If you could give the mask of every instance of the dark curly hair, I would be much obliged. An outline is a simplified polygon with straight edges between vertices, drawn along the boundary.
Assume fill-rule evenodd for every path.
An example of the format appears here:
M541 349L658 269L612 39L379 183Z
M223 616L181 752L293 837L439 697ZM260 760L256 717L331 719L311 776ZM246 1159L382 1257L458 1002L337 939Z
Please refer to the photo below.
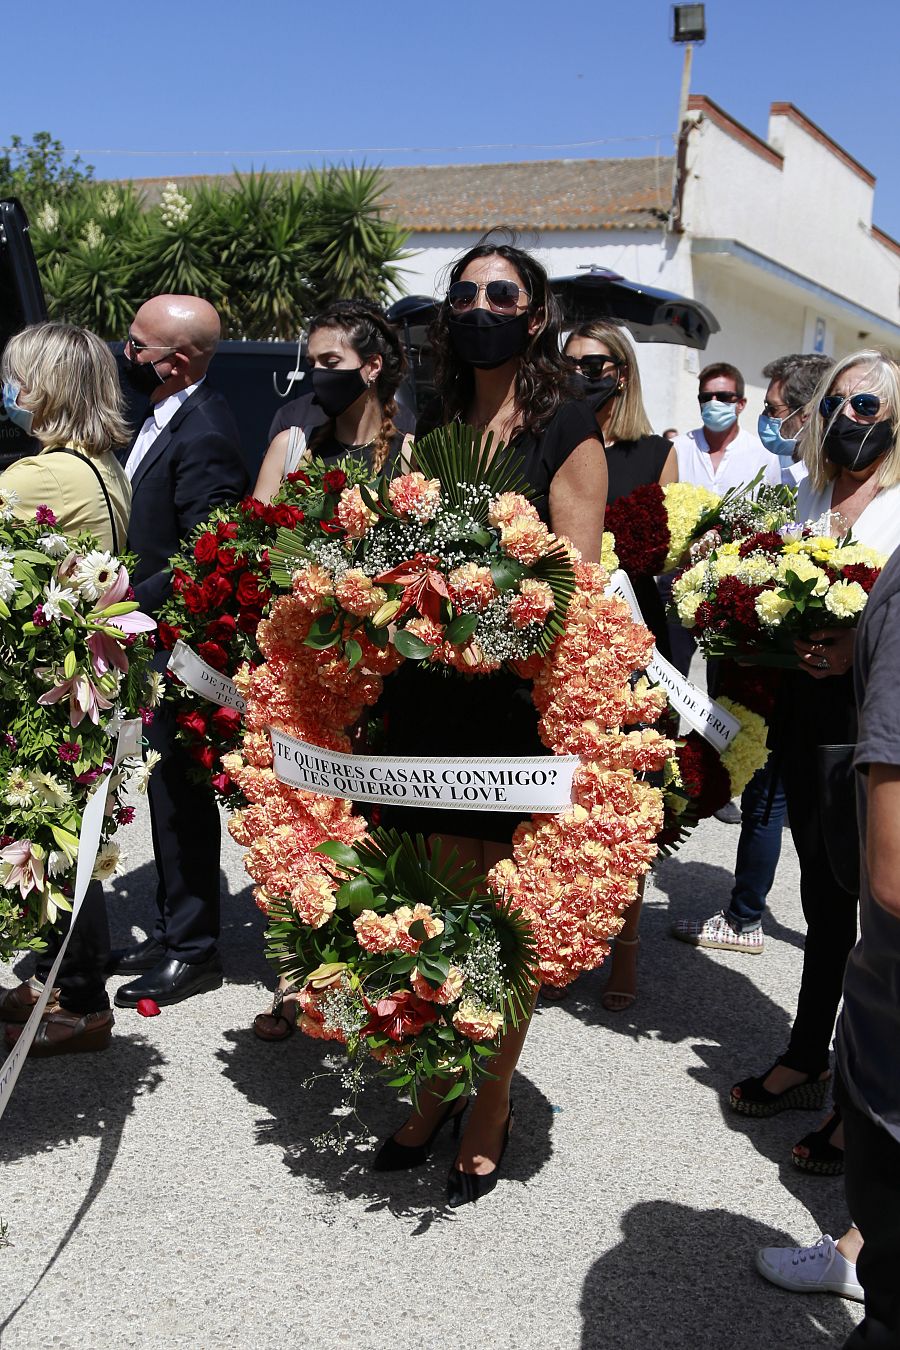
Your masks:
M376 304L363 299L337 301L312 319L308 331L309 336L318 329L339 329L345 336L348 343L364 364L377 354L382 357L382 367L376 382L376 390L382 409L382 422L373 446L373 469L380 473L388 457L392 441L398 433L393 420L397 413L396 393L405 375L407 367L406 354L399 335ZM334 436L334 418L314 432L310 442L310 450L314 452L317 445Z
M516 374L515 403L523 431L540 432L563 402L572 395L570 373L560 351L559 340L562 317L558 303L550 289L546 271L530 254L513 243L494 237L497 232L492 230L453 264L448 276L448 287L460 279L470 263L478 259L495 255L504 258L518 275L529 297L528 312L539 320L537 329L529 338ZM452 345L448 323L450 311L446 298L439 309L431 337L435 358L435 382L446 422L465 417L474 396L474 369L460 359ZM503 231L507 241L517 238L511 232Z

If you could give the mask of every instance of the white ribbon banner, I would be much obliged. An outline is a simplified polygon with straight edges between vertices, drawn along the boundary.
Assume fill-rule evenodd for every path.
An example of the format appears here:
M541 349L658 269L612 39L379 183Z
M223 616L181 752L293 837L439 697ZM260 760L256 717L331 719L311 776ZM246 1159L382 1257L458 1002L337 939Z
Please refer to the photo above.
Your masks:
M227 706L244 713L246 709L246 703L233 681L206 663L188 646L179 639L172 650L167 667L190 689L202 697L221 706Z
M40 994L14 1047L0 1068L0 1119L5 1111L37 1031L64 957L90 882L100 843L110 782L113 773L107 773L98 782L85 808L79 840L73 903L69 927ZM140 751L142 738L142 721L138 719L113 719L118 734L114 759L114 768L125 758Z
M740 722L708 695L684 677L654 646L651 660L647 667L648 677L663 687L672 707L688 724L721 752L726 750L740 730ZM616 595L628 605L636 622L645 624L630 578L623 570L617 570L611 575L608 593Z
M411 807L439 806L454 809L483 809L548 814L561 813L571 805L573 775L582 760L577 756L453 758L350 755L326 750L269 727L276 777L290 786L333 797Z

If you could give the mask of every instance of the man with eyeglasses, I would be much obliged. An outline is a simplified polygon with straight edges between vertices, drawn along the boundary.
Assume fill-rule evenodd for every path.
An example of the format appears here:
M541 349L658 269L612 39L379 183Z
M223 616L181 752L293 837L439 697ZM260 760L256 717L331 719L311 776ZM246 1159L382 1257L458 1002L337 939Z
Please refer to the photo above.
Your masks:
M769 363L761 372L769 380L762 412L758 420L758 435L766 450L777 457L781 466L783 483L795 487L807 473L802 461L800 443L809 415L808 406L819 382L832 365L832 359L819 353L788 354Z
M128 548L139 556L133 582L142 609L156 616L171 591L170 560L190 533L215 507L239 500L248 489L248 475L242 460L236 424L225 398L210 387L205 378L220 336L220 320L214 307L196 295L159 295L140 306L125 342L123 380L147 399L146 414L124 464L133 488ZM220 824L212 788L192 780L189 761L175 739L175 722L168 706L163 702L146 734L162 758L150 778L149 799L156 866L158 915L152 935L135 946L113 954L114 972L138 977L117 991L115 1004L132 1008L144 997L168 1005L223 983L218 953ZM154 663L163 671L169 653L159 651Z

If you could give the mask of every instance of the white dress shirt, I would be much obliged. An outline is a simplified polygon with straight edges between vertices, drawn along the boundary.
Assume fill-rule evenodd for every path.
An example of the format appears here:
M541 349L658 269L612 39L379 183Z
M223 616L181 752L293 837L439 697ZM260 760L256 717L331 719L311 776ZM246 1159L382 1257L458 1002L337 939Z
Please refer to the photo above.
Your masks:
M676 437L674 444L678 462L678 480L707 487L721 496L730 489L749 484L762 469L764 482L774 486L782 482L781 466L778 458L765 449L757 437L740 428L736 437L727 445L718 465L714 471L704 428L701 427Z
M161 432L186 400L190 397L203 382L205 377L184 389L166 397L153 407L152 413L146 418L136 439L125 465L125 472L131 481L138 467Z

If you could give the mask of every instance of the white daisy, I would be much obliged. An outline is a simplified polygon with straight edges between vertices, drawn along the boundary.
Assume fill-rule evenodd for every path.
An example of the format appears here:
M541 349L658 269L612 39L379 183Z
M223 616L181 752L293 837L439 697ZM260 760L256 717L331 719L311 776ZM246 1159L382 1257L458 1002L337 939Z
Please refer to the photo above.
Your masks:
M32 803L35 790L24 769L16 765L10 772L4 797L4 801L11 806L24 807Z
M60 587L56 582L51 581L46 588L45 597L42 602L42 610L45 617L49 620L56 620L68 618L61 607L64 602L77 609L78 601L78 594L69 587Z
M51 533L40 537L36 542L39 547L50 556L55 557L61 557L67 552L68 546L67 540L62 534Z
M106 551L93 550L78 560L74 574L74 580L85 597L93 602L110 587L118 575L119 561Z
M48 805L55 808L61 807L69 802L71 798L71 794L67 785L53 775L37 770L28 773L28 778L41 800Z
M154 671L149 671L147 678L147 705L155 708L160 702L165 686L165 681L161 673Z
M121 864L123 860L119 846L113 841L109 841L100 845L92 873L92 879L106 880L122 871Z

